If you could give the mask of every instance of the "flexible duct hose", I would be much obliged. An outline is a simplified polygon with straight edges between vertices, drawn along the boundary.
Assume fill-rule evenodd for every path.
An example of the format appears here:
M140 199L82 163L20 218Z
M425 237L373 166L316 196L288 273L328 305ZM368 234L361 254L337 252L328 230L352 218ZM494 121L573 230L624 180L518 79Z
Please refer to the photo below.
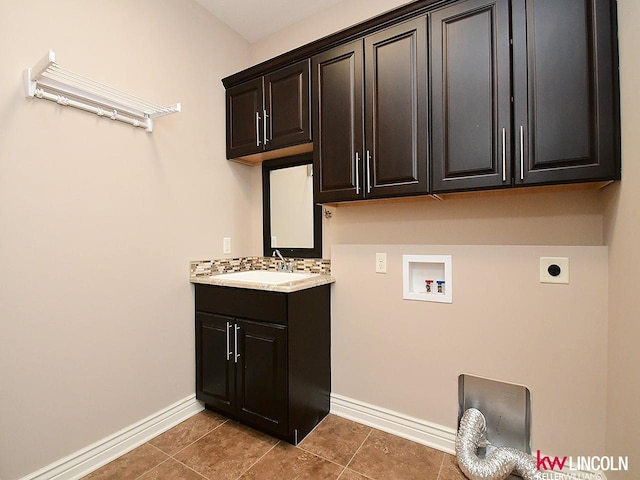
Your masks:
M484 459L480 459L477 454L478 448L488 445L486 434L486 419L478 409L470 408L463 414L456 439L455 449L458 463L463 473L472 480L502 480L508 477L514 471L526 480L542 480L542 475L537 468L536 461L534 457L514 448L508 447L498 447Z

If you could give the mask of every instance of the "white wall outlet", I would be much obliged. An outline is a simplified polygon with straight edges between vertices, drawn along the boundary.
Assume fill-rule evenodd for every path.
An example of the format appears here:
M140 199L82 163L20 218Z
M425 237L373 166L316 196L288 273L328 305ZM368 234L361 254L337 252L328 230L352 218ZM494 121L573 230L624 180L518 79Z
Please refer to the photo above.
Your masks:
M229 237L224 237L223 240L223 254L230 254L231 252L231 238Z
M540 257L540 283L569 284L569 257Z
M387 273L387 257L386 253L376 253L376 273Z

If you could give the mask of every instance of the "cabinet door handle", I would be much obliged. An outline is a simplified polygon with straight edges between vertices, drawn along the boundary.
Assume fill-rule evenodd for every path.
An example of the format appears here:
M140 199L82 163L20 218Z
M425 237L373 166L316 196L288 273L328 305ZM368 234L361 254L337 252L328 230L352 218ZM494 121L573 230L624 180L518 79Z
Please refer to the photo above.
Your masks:
M261 146L260 135L259 123L261 118L258 111L257 113L256 111L256 146Z
M502 128L502 181L506 183L506 128Z
M522 124L520 127L520 180L523 181L524 179L524 132Z
M238 332L240 328L236 323L234 330L234 351L235 353L234 358L234 362L238 364L238 359L240 356L238 349Z
M227 350L226 356L226 360L229 361L232 353L230 350L230 337L229 330L231 326L231 322L226 322L226 352Z
M263 140L265 145L265 147L268 142L267 127L267 120L269 117L265 108L263 111Z
M356 190L356 194L359 195L360 191L359 169L359 154L357 151L355 154L355 170Z
M366 177L367 183L367 193L371 193L371 169L370 165L371 155L369 150L367 150L367 173Z

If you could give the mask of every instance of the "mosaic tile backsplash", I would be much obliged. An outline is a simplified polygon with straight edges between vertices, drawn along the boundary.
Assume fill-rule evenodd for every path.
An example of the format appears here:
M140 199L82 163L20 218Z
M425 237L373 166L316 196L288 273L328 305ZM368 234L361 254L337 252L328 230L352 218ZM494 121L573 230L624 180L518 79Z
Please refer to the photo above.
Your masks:
M255 270L271 270L276 271L281 260L271 257L242 257L242 258L196 261L190 262L190 277L208 276L221 273L226 273ZM326 259L315 259L287 258L287 261L294 261L294 272L304 272L329 275L331 272L331 261Z

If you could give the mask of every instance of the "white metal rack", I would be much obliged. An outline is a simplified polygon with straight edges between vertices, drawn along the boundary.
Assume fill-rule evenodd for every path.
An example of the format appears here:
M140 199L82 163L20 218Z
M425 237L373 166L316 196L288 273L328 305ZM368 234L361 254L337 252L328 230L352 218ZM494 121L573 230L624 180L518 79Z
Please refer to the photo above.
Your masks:
M74 107L97 115L126 123L135 127L144 128L148 132L152 131L154 118L182 111L180 103L165 107L147 101L138 97L118 90L86 77L65 69L55 62L55 53L51 50L47 55L33 67L25 69L23 75L25 94L27 98L39 98L53 101L61 105Z

